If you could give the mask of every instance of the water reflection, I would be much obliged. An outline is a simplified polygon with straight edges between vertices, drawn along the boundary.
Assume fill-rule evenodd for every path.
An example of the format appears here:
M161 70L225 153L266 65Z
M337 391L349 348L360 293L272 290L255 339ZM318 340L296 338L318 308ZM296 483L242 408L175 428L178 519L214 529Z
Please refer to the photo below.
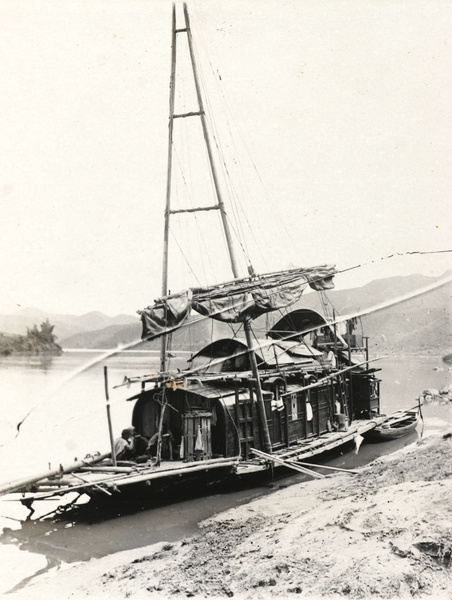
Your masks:
M46 372L51 369L54 362L55 357L50 355L40 355L34 360L30 360L29 365L32 368L36 368Z
M35 370L36 369L46 372L51 370L54 364L55 359L60 358L56 355L48 354L13 354L8 356L2 356L0 360L0 368L5 369L15 368Z

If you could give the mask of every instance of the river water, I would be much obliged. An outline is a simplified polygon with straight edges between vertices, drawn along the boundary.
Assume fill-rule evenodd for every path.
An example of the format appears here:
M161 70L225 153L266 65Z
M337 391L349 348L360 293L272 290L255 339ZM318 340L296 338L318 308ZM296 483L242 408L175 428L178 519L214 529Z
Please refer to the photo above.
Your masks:
M0 483L20 478L58 466L96 451L108 451L109 445L103 367L107 366L113 428L116 435L130 423L133 404L125 399L140 390L136 387L119 386L125 377L158 371L158 356L145 352L133 352L111 356L99 352L67 351L62 356L51 358L9 357L0 359L0 392L2 400L0 419ZM56 508L53 502L46 502L33 517L33 521L26 521L28 509L4 498L0 502L0 562L3 571L0 583L0 594L22 586L38 574L63 565L161 541L174 541L196 533L198 522L215 514L285 485L303 481L304 476L297 474L276 482L272 488L265 486L189 500L129 515L86 523L55 523L34 519ZM393 357L380 361L382 412L388 413L415 405L415 397L426 388L442 389L452 381L452 373L435 357ZM399 441L380 444L363 444L358 454L349 452L331 459L328 464L352 468L369 462L384 453L390 452L417 439L419 432ZM423 435L445 431L452 426L452 402L424 405ZM186 360L176 359L171 368L182 366Z

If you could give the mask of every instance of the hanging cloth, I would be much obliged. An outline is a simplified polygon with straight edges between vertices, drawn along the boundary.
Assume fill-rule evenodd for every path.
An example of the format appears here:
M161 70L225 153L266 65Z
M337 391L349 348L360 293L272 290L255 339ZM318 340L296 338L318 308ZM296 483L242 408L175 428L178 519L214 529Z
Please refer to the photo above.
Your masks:
M358 454L361 444L364 439L360 434L358 434L354 437L355 449L355 454Z
M203 452L205 451L203 439L202 435L201 426L198 426L198 430L195 445L195 451L198 452Z
M330 350L327 355L327 360L331 362L332 369L337 367L337 361L335 353L331 350Z
M142 339L159 336L179 327L187 320L190 314L192 293L189 289L188 291L172 297L166 300L166 302L159 301L153 306L137 312L141 315L142 326Z
M182 461L184 458L184 436L181 436L181 440L179 453L179 457Z
M313 411L310 402L307 402L306 405L306 417L308 422L313 420Z
M218 293L213 295L203 294L193 294L192 306L195 311L202 315L225 322L243 322L248 318L254 319L263 314L292 305L299 300L306 286L306 278L300 278L281 285L269 285L246 290L237 289L224 293Z

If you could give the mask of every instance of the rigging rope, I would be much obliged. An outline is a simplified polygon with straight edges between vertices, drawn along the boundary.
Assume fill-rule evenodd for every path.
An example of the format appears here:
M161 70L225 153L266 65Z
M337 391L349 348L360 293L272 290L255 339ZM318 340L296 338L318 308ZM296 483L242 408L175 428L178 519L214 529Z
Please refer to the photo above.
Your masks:
M238 197L234 189L229 173L223 150L219 142L219 137L216 131L216 126L212 116L214 112L212 109L209 96L206 92L207 87L205 83L205 78L202 69L202 65L198 65L198 72L200 83L204 91L203 97L205 105L210 109L206 111L205 119L209 121L209 129L212 133L212 137L215 143L220 160L220 164L223 174L223 180L227 187L230 201L230 205L235 215L234 224L230 218L230 225L233 230L247 263L250 264L250 257L248 249L246 247L246 237L243 232L242 220L238 218L237 204L234 200L235 197L238 202ZM255 235L250 226L251 235ZM241 235L239 235L238 230L241 230ZM247 221L246 215L242 212Z
M214 266L210 259L210 255L207 249L205 239L202 233L197 214L195 212L191 213L194 218L198 234L196 238L203 247L205 251L196 253L201 257L202 269L204 276L204 283L208 280L207 272L205 266L204 257L206 257L210 267L211 273L214 273ZM195 208L193 184L193 177L189 177L190 185L188 184L182 164L175 144L173 144L173 151L175 154L186 193L186 201L190 208ZM193 268L186 257L183 253L179 244L178 246L191 271L195 276L199 284L199 278L195 273ZM190 174L191 163L188 160L188 170ZM185 155L190 156L190 152L186 152ZM189 235L187 244L191 239ZM186 133L186 127L184 127L184 133ZM181 223L179 218L179 225L181 228ZM182 141L186 141L185 136ZM170 232L172 228L170 222ZM184 232L188 229L184 228Z
M180 246L176 236L174 234L170 228L170 233L179 249L181 254L185 260L190 271L200 286L202 285L198 278L196 274L193 270L181 247Z
M219 91L224 108L223 113L230 115L226 119L226 124L228 128L231 141L237 157L239 155L235 141L235 137L232 132L229 120L233 122L253 168L256 173L264 191L266 197L269 201L268 195L261 177L253 160L252 155L239 128L233 112L230 107L222 86L218 84L218 78L222 80L218 70L214 69L209 57L207 50L207 46L202 29L199 29L197 39L200 39L204 49L204 54L210 67L214 80L217 84L216 88ZM231 203L236 212L240 211L248 226L248 229L253 239L264 265L268 265L265 258L254 234L255 228L252 228L239 200L238 196L233 186L231 185L236 202ZM245 175L243 169L242 161L238 161L243 181L249 191L248 179ZM242 219L237 217L243 236L244 242L246 245L246 237L243 232ZM283 226L286 232L287 239L291 237L283 222ZM254 211L256 218L259 219L259 211ZM248 191L247 198L252 198L252 194ZM227 172L227 162L223 161L225 167ZM215 141L218 148L217 135ZM209 114L214 114L211 110ZM209 101L208 95L206 100ZM248 257L248 249L246 253Z

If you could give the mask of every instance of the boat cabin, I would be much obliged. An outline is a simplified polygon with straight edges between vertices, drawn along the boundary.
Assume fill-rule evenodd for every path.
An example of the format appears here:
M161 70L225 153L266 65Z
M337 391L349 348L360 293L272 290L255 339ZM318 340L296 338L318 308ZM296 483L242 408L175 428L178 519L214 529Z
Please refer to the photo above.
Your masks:
M300 442L336 430L342 431L356 418L369 418L379 412L379 383L374 373L353 356L350 348L343 337L316 310L298 309L281 318L267 333L267 338L255 340L255 350L266 421L272 450L287 448ZM244 339L229 338L213 341L190 358L188 369L169 382L150 382L154 386L146 390L146 382L142 382L143 390L135 398L132 423L140 435L150 440L159 430L163 432L162 459L175 459L187 461L236 456L248 457L251 448L264 449L264 426L257 407L257 383L252 375L247 345Z

